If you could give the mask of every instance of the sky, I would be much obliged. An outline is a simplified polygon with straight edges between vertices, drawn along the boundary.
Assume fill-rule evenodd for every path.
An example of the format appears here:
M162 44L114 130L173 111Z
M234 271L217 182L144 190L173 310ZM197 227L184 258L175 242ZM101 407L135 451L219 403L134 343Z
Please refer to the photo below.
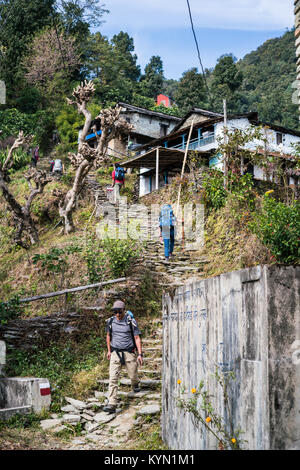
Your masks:
M103 17L105 23L97 29L110 39L121 31L127 32L134 39L135 51L138 57L138 63L142 68L142 72L153 54L162 57L165 77L169 79L179 79L186 70L196 66L200 72L200 66L189 18L187 0L101 0L110 12ZM269 39L280 36L294 25L293 0L189 0L191 10L202 61L204 68L214 67L219 57L226 53L233 53L237 59L241 59L248 53L254 50Z

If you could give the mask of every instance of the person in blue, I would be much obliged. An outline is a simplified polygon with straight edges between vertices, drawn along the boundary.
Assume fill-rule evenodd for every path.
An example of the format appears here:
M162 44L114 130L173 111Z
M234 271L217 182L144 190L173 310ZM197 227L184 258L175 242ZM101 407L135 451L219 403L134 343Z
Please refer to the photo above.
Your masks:
M168 261L170 256L172 256L174 247L175 237L175 216L173 212L172 206L170 204L166 204L162 206L159 217L160 237L162 242L163 239L164 244L164 248L165 260Z

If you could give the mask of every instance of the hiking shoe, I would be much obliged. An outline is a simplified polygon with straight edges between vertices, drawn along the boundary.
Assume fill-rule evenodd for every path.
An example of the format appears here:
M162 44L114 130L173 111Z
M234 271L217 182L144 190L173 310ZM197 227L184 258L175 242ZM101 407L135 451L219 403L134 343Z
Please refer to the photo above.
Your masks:
M103 407L103 411L109 413L115 413L116 411L116 407L115 405L111 405L109 404Z

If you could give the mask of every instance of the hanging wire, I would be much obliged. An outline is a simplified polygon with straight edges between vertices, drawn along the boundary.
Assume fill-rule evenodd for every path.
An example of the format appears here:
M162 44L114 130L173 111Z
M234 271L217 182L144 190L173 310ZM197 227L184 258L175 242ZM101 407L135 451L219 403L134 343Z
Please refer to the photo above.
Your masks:
M189 14L191 25L192 30L194 38L196 45L198 56L202 72L209 99L209 101L212 107L213 104L209 88L207 82L205 73L201 58L199 47L197 39L194 28L193 20L190 5L189 0L187 0L187 2Z

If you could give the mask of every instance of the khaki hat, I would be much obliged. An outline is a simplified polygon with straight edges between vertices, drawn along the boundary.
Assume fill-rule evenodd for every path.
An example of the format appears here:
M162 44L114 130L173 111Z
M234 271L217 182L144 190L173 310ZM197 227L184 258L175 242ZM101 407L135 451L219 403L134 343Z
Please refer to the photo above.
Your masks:
M115 301L113 305L112 309L124 309L125 307L125 306L124 302L117 300L119 301Z

